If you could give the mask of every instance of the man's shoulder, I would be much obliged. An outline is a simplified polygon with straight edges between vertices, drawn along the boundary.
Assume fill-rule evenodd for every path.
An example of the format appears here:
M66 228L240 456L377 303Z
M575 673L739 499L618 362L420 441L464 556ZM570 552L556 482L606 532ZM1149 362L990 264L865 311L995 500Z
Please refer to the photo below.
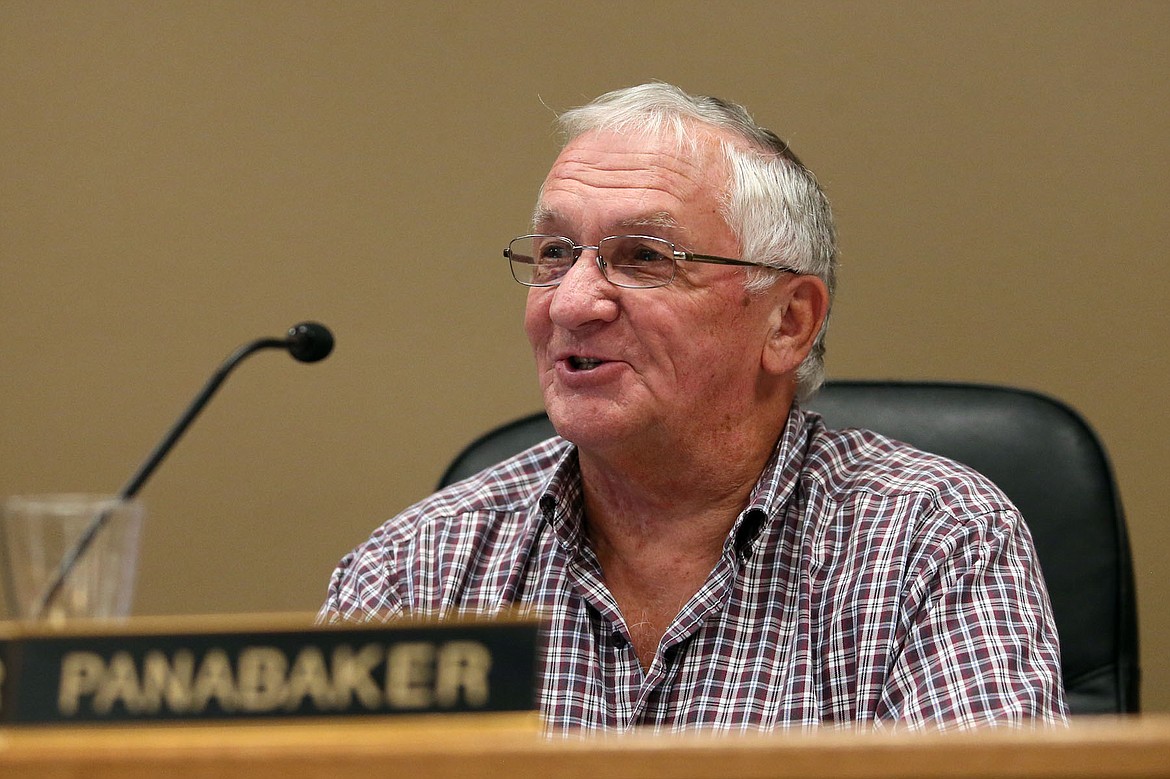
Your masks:
M328 600L322 610L322 619L348 618L383 619L411 610L437 614L453 603L497 603L512 562L525 548L535 534L540 498L546 485L572 448L560 438L547 440L501 463L436 492L381 524L365 541L342 558L331 580Z
M449 521L456 518L511 513L528 510L535 506L548 482L571 449L571 444L555 436L476 474L447 486L411 506L382 526L381 531L385 537L400 533L413 534L420 524Z
M892 499L918 497L981 512L1016 511L1001 489L985 476L972 468L947 457L922 450L911 445L865 429L827 429L819 420L812 428L803 470L805 477L819 484L828 496L836 500L845 500L858 495L880 496Z

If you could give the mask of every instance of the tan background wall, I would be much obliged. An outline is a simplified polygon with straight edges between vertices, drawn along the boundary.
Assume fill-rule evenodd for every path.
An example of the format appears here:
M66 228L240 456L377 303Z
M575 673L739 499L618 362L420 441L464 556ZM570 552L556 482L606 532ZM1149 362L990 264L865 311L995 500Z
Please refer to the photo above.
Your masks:
M655 78L740 101L791 142L824 182L838 212L845 264L830 342L830 372L837 377L970 379L1032 387L1064 398L1088 416L1111 450L1131 523L1140 594L1148 709L1170 710L1170 554L1163 485L1170 425L1165 407L1170 189L1170 4L1163 3L471 2L0 2L0 493L117 489L220 362L238 344L311 317L330 324L339 338L335 356L305 367L277 353L260 354L235 375L144 492L150 511L138 600L140 613L314 610L335 560L387 516L428 493L452 452L489 425L540 407L519 319L524 292L510 280L499 249L525 226L536 188L555 152L550 114L612 88Z

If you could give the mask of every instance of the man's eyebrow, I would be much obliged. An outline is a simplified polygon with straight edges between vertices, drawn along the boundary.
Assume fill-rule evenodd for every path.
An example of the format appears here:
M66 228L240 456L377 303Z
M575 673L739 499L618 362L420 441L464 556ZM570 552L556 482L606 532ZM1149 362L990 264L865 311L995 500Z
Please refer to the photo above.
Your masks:
M649 228L676 230L682 229L678 222L669 212L660 211L651 213L629 217L610 225L610 229L618 232L643 230ZM569 224L569 220L565 219L558 211L538 205L534 211L533 218L533 226L564 225Z
M636 229L655 228L676 230L680 229L678 222L670 213L663 211L629 218L616 223L613 227L624 229Z
M534 211L532 218L532 223L534 227L551 224L554 225L564 223L559 213L538 203Z

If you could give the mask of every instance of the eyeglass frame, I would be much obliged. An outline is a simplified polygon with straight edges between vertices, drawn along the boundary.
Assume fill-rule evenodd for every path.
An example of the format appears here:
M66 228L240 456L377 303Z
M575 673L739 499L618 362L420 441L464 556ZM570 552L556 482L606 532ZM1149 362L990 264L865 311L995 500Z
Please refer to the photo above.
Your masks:
M521 285L532 288L549 288L558 286L586 249L596 250L595 261L603 277L608 282L623 289L655 289L667 286L676 278L679 261L695 262L718 265L745 267L759 267L778 272L806 276L805 272L791 267L697 253L681 249L672 241L656 236L633 234L612 235L601 238L598 245L578 245L566 236L547 234L527 234L512 239L503 251L503 256L509 260L509 267L514 280ZM623 284L613 280L606 270L609 265L601 255L600 244L608 240L622 238L645 239L663 243L670 247L672 264L670 277L660 284L646 285ZM516 242L539 238L549 238L564 241L570 246L573 253L572 262L568 263L563 274L549 283L534 283L521 281L516 275L512 255L512 247Z

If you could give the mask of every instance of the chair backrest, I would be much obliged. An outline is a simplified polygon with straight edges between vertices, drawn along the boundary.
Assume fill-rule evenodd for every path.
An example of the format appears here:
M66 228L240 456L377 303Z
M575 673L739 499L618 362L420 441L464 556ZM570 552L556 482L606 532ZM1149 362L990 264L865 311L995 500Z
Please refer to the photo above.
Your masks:
M1070 707L1074 714L1137 712L1140 706L1137 619L1131 558L1124 517L1108 457L1094 432L1080 415L1062 402L1033 392L985 385L901 382L829 381L808 406L823 415L830 428L864 427L971 466L996 482L1020 509L1031 530L1052 601L1062 652L1063 674ZM440 488L472 474L555 434L547 417L540 412L504 425L475 440L455 459L442 478Z

